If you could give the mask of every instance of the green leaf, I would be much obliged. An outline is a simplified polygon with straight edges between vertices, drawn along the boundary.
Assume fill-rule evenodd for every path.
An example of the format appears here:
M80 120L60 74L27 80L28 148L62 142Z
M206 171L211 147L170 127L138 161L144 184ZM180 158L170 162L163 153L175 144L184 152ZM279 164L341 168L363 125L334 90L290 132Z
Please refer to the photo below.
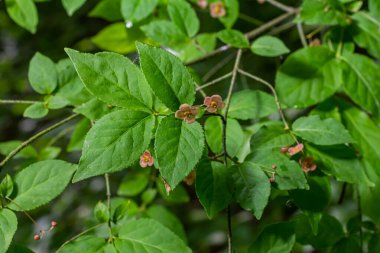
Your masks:
M70 141L67 147L67 151L69 152L78 151L82 149L85 137L87 133L91 127L91 122L86 118L84 118L76 125L70 139Z
M245 163L238 165L233 166L229 169L232 176L233 184L235 190L234 195L235 200L241 205L241 207L252 212L258 220L260 219L265 208L268 202L271 190L271 186L267 176L261 169L261 168L254 164L249 162L245 162Z
M14 185L11 176L8 174L7 173L1 182L0 185L0 196L7 197L8 197L12 194L14 187Z
M175 112L179 107L183 103L192 104L195 98L195 86L191 75L187 69L178 58L162 49L150 46L145 44L137 43L137 47L139 52L141 68L148 82L156 96L170 109Z
M96 98L94 98L77 107L73 110L75 112L83 115L90 120L94 121L99 119L105 115L113 111L116 111L120 108L113 108L112 106L108 106L104 103Z
M372 15L372 16L377 17L379 17L380 15L380 2L376 0L369 0L369 10Z
M110 219L109 214L107 206L100 201L96 204L94 211L95 216L97 220L101 223L107 222Z
M166 46L173 47L181 45L190 39L172 22L165 20L159 20L157 21L153 21L148 24L141 27L141 29L145 34L149 38L158 43Z
M341 240L332 248L331 253L342 253L340 252L349 253L354 253L361 252L362 249L361 248L359 244L355 238L349 237L351 238L344 238Z
M8 206L10 208L17 211L26 211L34 209L49 202L60 194L66 187L68 185L77 166L60 160L47 160L35 163L27 167L17 174L14 179L15 190L13 200Z
M223 124L221 118L217 116L211 116L207 118L204 126L205 130L205 134L207 142L210 148L215 154L219 154L223 152ZM229 118L227 121L226 138L227 152L231 157L235 157L244 143L244 138L245 138L243 130L241 126L237 120Z
M224 3L226 10L226 14L224 17L220 17L219 20L223 23L226 28L231 28L235 23L238 18L239 14L239 1L237 0L222 0L223 4Z
M143 204L147 205L151 203L155 198L157 194L157 190L153 188L149 188L143 192L141 196L142 202Z
M188 193L183 185L179 185L173 190L168 194L166 191L164 184L161 179L158 181L157 182L157 189L162 198L167 202L177 204L186 203L190 201L190 198Z
M16 141L12 141L2 142L0 144L0 154L6 156L10 153L20 145L22 144L22 141L20 141L14 140ZM25 158L36 158L37 156L37 151L30 145L20 151L15 157L18 158L20 157Z
M243 120L252 119L256 119L268 116L273 113L277 111L277 108L274 99L274 97L266 93L260 91L250 90L243 90L233 94L231 99L229 111L229 117Z
M86 1L87 0L62 0L62 3L66 11L69 16L72 16L76 10L77 10L82 6L83 6Z
M225 165L218 162L211 162L205 159L198 164L196 171L196 184L195 189L200 202L205 209L209 218L214 217L217 213L226 208L232 199L232 195L230 190L227 186L229 182L229 176L228 171Z
M134 220L127 223L121 228L119 232L119 237L115 241L115 245L116 249L120 252L134 252L137 248L142 252L171 253L188 253L192 252L179 237L172 232L163 225L156 221L152 219L140 219L138 220Z
M33 251L23 246L12 244L11 245L8 250L7 253L34 253Z
M324 249L332 246L345 236L342 226L338 220L332 216L327 214L323 214L321 221L319 225L319 230L316 236L313 233L306 216L302 215L295 218L296 226L296 237L298 242L304 245L309 245L311 244L314 248L319 249Z
M247 156L245 160L253 163L263 168L267 171L271 171L276 172L275 179L275 185L278 189L282 190L303 189L308 189L309 187L303 171L299 164L297 162L289 160L288 157L280 153L278 149L274 150L254 152ZM271 168L275 164L276 169Z
M48 146L46 147L45 147L41 150L39 155L38 158L40 160L45 160L54 159L58 157L61 152L62 151L60 147Z
M57 72L56 67L53 61L41 53L37 52L33 57L30 62L28 76L31 85L33 89L37 92L41 94L49 94L53 92L57 86Z
M132 27L127 30L125 23L121 22L117 22L110 25L104 28L99 32L95 36L91 37L91 41L99 48L104 50L111 51L122 54L127 54L136 51L135 41L146 41L146 37L139 27Z
M113 245L107 243L107 241L103 238L98 237L91 235L83 235L73 241L72 241L65 245L56 252L59 253L95 253L93 252L102 253L116 253L116 251Z
M90 17L97 17L102 18L108 21L116 21L121 20L123 19L121 13L120 9L121 5L121 1L119 0L103 0L99 2L89 14Z
M290 51L283 42L279 39L275 37L271 36L261 36L252 43L251 47L251 51L256 54L261 56L272 57L276 57L285 54L289 53Z
M158 0L121 0L121 13L124 19L128 22L132 22L132 23L140 21L150 15L154 10L158 3Z
M334 157L335 154L334 149L320 147L316 148L307 144L307 151L311 153L312 157L317 161L318 167L327 175L336 177L337 180L354 184L363 184L369 186L373 186L373 184L366 175L362 166L357 158L348 158Z
M372 55L377 58L380 58L380 34L379 30L380 24L380 20L377 20L376 17L366 12L362 11L361 12L355 13L352 17L354 24L352 31L353 37L355 42L361 47L366 49Z
M343 80L343 87L347 95L354 101L375 116L379 116L380 106L380 88L378 84L378 81L380 77L380 67L371 59L361 55L357 54L347 54L340 58L344 61Z
M38 16L37 9L33 1L31 0L7 0L5 1L6 5L6 9L10 17L20 26L24 28L33 34L37 31L36 30L38 22Z
M137 170L136 171L132 171L124 177L118 188L118 195L125 196L135 196L142 192L145 189L149 182L149 170L145 170L141 171Z
M215 48L216 44L216 35L214 34L203 33L198 35L193 39L185 44L181 44L181 46L179 51L180 55L179 56L182 61L187 62L192 60L203 56L208 53L212 52Z
M344 127L341 123L334 119L330 118L322 120L317 114L313 116L303 117L299 118L293 123L292 127L293 133L302 138L317 145L331 145L340 144L351 143L353 142L352 138L349 133Z
M218 38L225 43L234 47L239 48L248 48L249 46L249 42L245 35L241 32L237 30L229 29L225 29L227 30L223 30L217 33Z
M204 146L204 140L203 131L201 125L196 122L189 124L170 116L168 116L162 119L157 129L155 143L155 147L156 161L161 174L168 184L169 184L173 190L181 180L182 181L195 167L201 157Z
M151 218L159 222L167 228L173 232L185 242L187 241L186 234L182 224L180 220L171 212L167 209L162 206L155 205L150 207L149 207L147 211L147 215Z
M196 35L199 30L199 20L196 14L196 13L189 3L184 0L170 0L168 6L168 13L173 23L182 30L182 32L186 34L190 37L192 37Z
M100 101L129 109L141 110L145 110L152 107L152 96L148 85L144 77L138 67L132 63L129 59L121 55L114 53L106 52L95 54L80 53L80 52L70 49L64 49L72 61L83 83L89 91L95 95Z
M337 0L308 0L303 2L301 8L300 15L300 19L307 24L312 25L344 25L348 23L345 16L344 10L344 6Z
M0 252L4 253L8 251L7 250L10 244L17 229L17 218L15 214L10 210L6 209L0 209Z
M74 177L73 182L75 182L94 176L106 173L118 171L126 168L136 161L149 145L152 136L155 120L154 116L145 112L139 111L131 111L123 109L108 114L95 123L86 136L78 170Z
M61 109L70 104L70 102L66 99L60 96L52 96L54 95L50 96L46 99L45 100L45 107L47 107L49 109Z
M308 47L299 50L289 56L277 73L276 78L276 90L279 96L279 100L289 106L298 107L302 107L303 108L321 102L334 94L341 84L341 69L334 53L325 47Z
M360 152L364 156L364 160L366 160L374 168L378 168L378 162L380 159L380 130L378 126L373 122L367 114L363 112L356 108L352 107L353 108L348 109L343 112L343 117L346 123L348 129L352 136L355 141L355 145ZM376 169L375 171L380 177L380 170Z
M45 117L48 113L49 111L46 107L44 103L40 102L36 103L35 103L27 107L23 114L23 116L28 118L37 119Z
M312 176L308 178L308 183L310 188L307 190L294 190L289 192L290 196L294 201L297 206L303 211L320 212L324 211L327 207L331 200L331 186L329 178L324 176Z
M248 251L248 253L269 253L267 252L276 253L288 253L292 252L293 247L296 241L296 237L294 229L294 225L293 222L285 222L283 223L279 223L270 225L265 227L258 237L251 246Z
M266 125L261 128L251 139L251 147L252 151L260 152L264 152L270 151L276 148L278 152L281 147L286 147L291 145L294 143L294 139L292 137L288 132L284 130L284 126L279 122L270 125Z

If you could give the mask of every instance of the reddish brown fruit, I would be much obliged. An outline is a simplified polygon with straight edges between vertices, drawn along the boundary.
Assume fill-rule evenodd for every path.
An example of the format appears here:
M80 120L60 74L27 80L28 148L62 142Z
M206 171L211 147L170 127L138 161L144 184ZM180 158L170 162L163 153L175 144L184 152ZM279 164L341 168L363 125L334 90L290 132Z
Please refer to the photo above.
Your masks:
M57 222L53 220L52 222L51 220L51 225L52 227L56 227L57 226Z
M34 236L34 240L37 240L35 241L40 240L40 235L36 234Z

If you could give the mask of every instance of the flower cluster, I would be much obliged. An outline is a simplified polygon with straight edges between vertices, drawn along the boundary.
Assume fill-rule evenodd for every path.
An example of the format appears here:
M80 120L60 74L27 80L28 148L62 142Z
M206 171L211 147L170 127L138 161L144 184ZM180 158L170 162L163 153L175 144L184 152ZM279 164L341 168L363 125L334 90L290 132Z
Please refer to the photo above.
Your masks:
M306 172L315 171L317 168L317 166L312 157L303 157L299 159L299 163L304 172ZM302 143L298 143L297 145L290 147L282 147L280 150L280 152L286 154L290 156L293 156L301 152L303 153L304 146Z
M199 111L199 106L192 106L187 104L183 104L178 108L180 109L175 112L175 117L179 119L184 120L185 122L190 124L194 122ZM203 104L206 108L206 110L210 113L216 113L218 110L223 109L224 105L223 98L219 95L212 95L211 97L207 96L204 100Z

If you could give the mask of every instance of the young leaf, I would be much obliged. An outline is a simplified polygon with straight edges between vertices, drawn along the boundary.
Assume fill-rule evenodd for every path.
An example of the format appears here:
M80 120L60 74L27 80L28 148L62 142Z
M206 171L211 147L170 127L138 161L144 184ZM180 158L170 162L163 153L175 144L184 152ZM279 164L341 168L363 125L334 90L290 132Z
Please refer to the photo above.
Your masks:
M97 220L101 223L107 222L110 219L109 214L107 206L100 201L96 204L94 211L95 216Z
M294 224L293 222L284 222L270 225L265 227L258 237L250 247L247 253L265 253L269 252L288 253L292 252L293 247L296 241L296 237L295 233Z
M119 237L114 241L116 249L120 252L132 252L139 248L141 252L171 253L190 253L192 252L179 237L172 232L163 225L156 221L152 219L140 219L138 220L134 220L129 222L122 227L119 232Z
M1 180L0 187L0 196L7 197L8 197L12 194L14 187L14 185L11 176L8 174L6 174L6 175L2 181Z
M157 190L153 188L149 188L143 192L141 196L142 203L146 205L150 204L155 198L157 194Z
M149 208L146 212L149 217L159 222L167 228L173 232L185 242L187 241L186 234L182 224L180 220L171 212L167 209L162 206L156 205L150 207Z
M231 99L229 111L229 116L233 118L244 120L251 119L256 119L268 116L273 113L277 111L277 108L275 104L274 97L266 93L260 91L250 90L243 90L233 94Z
M0 209L0 252L4 253L8 251L7 250L10 244L17 229L17 218L15 214L10 210L6 209L2 208L4 209Z
M7 0L5 1L6 5L6 9L10 17L19 25L27 30L33 34L36 32L36 28L38 23L38 16L37 9L33 1L34 0Z
M116 251L113 245L112 244L108 244L106 240L103 238L92 235L83 235L73 241L72 241L65 245L56 252L59 253L88 253L92 252L107 253L116 253Z
M7 206L10 208L17 211L25 211L34 209L49 202L60 194L66 187L68 185L77 166L60 160L47 160L38 162L31 165L24 169L15 176L14 180L14 184L16 188L15 195L12 199L12 202Z
M56 67L53 61L39 52L37 52L33 57L30 62L28 76L31 85L33 89L37 92L41 94L49 94L53 92L57 86L57 72Z
M372 16L376 17L379 17L380 15L380 2L376 0L369 0L369 10L372 15Z
M67 151L69 152L78 151L82 149L85 137L87 133L91 127L91 122L86 118L85 118L82 120L76 125L74 130L71 136L70 141L67 147Z
M172 21L175 25L181 29L183 33L187 34L190 38L196 35L199 30L199 20L196 14L196 13L189 3L184 0L170 0L168 6L168 13Z
M376 17L366 12L362 11L361 12L355 13L352 17L354 23L354 27L351 32L356 43L361 47L366 49L372 55L377 58L380 58L380 38L379 27L380 21L377 20Z
M194 168L201 157L204 146L204 140L203 131L201 125L196 122L189 124L170 116L168 116L162 119L157 129L155 143L155 151L157 163L161 174L168 184L169 184L173 190L181 180L182 181Z
M40 102L36 103L35 103L27 107L23 114L23 116L28 118L37 119L45 117L48 113L49 111L46 107L44 103Z
M275 37L271 36L262 36L257 39L252 43L251 47L251 51L256 54L261 56L272 57L276 57L285 54L289 53L290 51L283 42L279 39Z
M213 217L219 212L228 206L232 198L231 192L228 188L229 176L227 169L225 165L218 162L211 162L205 159L198 164L196 172L196 193L202 205L205 209L209 218Z
M62 3L68 15L71 16L73 15L75 11L79 9L86 1L87 0L62 0Z
M74 177L73 181L76 182L93 176L116 171L126 168L136 161L148 146L152 137L152 133L155 122L154 116L145 112L139 111L131 111L123 109L108 114L95 123L86 136L78 170Z
M244 34L237 30L229 29L219 31L217 35L220 40L227 44L237 48L248 48L249 46L249 42L247 38L246 38Z
M289 56L285 62L280 68L276 76L276 89L279 96L279 100L289 106L299 107L303 108L321 102L333 94L340 87L342 80L341 69L334 53L327 48L323 47L308 47L299 50Z
M357 103L365 109L375 116L379 116L380 106L380 88L378 84L378 81L380 77L380 68L374 61L369 58L362 55L356 54L347 54L340 58L344 61L343 80L343 88L348 96Z
M162 49L139 43L136 44L139 52L141 68L148 82L156 96L170 109L175 112L179 107L183 103L192 104L195 98L195 86L191 75L187 69L177 57Z
M99 17L111 22L121 20L123 19L121 13L120 9L121 5L121 1L119 0L101 0L91 11L89 14L90 17Z
M312 25L319 25L317 24L326 25L343 25L347 24L347 23L344 11L344 7L339 1L331 0L308 0L303 2L301 8L300 15L300 19L307 24Z
M135 196L142 192L145 189L149 182L149 173L148 169L143 171L132 171L124 177L118 188L118 195L125 196Z
M121 0L121 13L123 17L127 22L131 22L134 23L140 21L148 16L153 12L155 8L158 3L158 0Z
M149 38L156 42L165 46L171 47L175 47L189 41L189 38L172 22L165 20L160 20L156 21L153 21L148 24L141 27L141 30L144 31L145 35Z
M232 178L232 183L234 187L235 191L234 196L235 200L241 205L241 207L252 212L258 220L260 219L265 208L268 202L269 196L270 196L271 186L268 178L261 168L255 164L248 162L239 165L231 166L230 171Z
M149 110L152 106L152 97L149 86L144 77L136 65L135 65L127 58L121 55L114 53L106 52L95 54L80 53L80 52L70 49L65 49L75 67L77 72L86 88L100 100L113 105L135 110Z
M334 119L330 118L322 120L317 114L313 116L303 117L299 118L293 123L292 128L293 132L297 135L304 139L317 145L331 145L340 144L351 143L353 142L352 138L348 132L343 125Z
M23 143L21 141L13 140L15 141L0 142L0 154L6 156L20 145ZM15 157L30 158L35 158L38 156L37 152L33 146L29 145L20 151Z
M239 14L239 1L237 0L222 0L223 4L224 3L226 10L226 14L224 17L220 17L219 19L221 23L222 22L227 29L231 28L235 23L238 18Z

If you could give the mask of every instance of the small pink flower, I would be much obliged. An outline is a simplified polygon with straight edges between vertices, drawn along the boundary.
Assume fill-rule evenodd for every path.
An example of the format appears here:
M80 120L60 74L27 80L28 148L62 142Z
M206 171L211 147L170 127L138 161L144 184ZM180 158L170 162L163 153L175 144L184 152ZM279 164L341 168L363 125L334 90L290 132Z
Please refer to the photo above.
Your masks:
M315 171L317 167L317 166L314 161L312 157L303 157L305 158L301 158L300 157L299 162L304 172Z
M208 5L208 1L206 0L198 0L197 5L202 9L208 8L207 7Z
M143 169L144 168L148 166L152 166L154 164L154 160L151 154L147 149L140 157L140 165Z
M210 4L210 13L211 17L215 18L224 17L226 14L226 10L224 4L222 2L218 1Z
M287 152L288 155L291 156L292 156L298 153L303 151L304 146L301 142L300 144L295 145L297 146L289 147L289 148Z
M196 106L191 106L187 104L182 104L179 109L179 110L176 111L175 116L176 118L184 120L186 122L191 124L191 123L195 122L196 116L198 112L199 108Z
M206 110L211 113L215 113L218 109L222 109L224 107L224 103L221 97L222 96L217 95L213 95L210 97L207 96L204 100L204 104L207 108Z

